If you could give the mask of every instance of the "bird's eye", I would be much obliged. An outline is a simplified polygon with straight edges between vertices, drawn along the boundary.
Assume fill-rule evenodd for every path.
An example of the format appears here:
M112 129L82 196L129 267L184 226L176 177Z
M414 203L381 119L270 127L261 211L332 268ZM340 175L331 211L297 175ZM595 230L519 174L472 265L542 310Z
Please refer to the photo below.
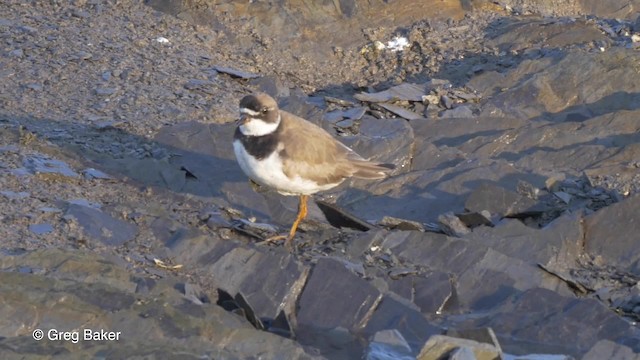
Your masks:
M268 112L268 108L264 107L266 108L262 108L261 111L264 115L265 114Z

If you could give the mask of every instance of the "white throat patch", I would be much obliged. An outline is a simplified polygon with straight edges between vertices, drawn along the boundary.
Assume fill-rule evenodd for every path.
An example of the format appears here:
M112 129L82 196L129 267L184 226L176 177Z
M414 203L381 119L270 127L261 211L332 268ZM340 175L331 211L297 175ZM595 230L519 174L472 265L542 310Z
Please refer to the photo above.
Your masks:
M262 136L270 134L274 132L278 127L282 118L279 116L277 122L273 123L268 123L260 119L248 117L246 122L242 126L241 124L239 128L242 134L248 136Z

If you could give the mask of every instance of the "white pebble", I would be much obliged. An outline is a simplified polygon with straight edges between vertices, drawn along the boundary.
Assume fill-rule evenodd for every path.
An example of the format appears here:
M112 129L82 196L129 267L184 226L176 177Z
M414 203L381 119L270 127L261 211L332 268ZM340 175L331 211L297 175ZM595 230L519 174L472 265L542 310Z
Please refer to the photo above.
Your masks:
M387 43L387 48L394 52L398 51L402 51L407 47L409 46L409 43L406 37L396 37Z

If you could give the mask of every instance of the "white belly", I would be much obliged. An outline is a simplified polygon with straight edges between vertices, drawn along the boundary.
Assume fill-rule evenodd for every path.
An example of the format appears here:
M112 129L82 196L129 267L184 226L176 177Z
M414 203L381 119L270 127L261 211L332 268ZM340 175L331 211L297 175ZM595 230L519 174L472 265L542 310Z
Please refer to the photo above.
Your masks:
M338 184L319 185L315 182L298 176L290 178L284 174L282 161L277 151L275 151L269 156L259 161L247 153L239 140L235 140L233 143L235 155L240 166L246 175L259 184L272 188L285 195L298 195L303 194L308 195L320 191L330 189Z

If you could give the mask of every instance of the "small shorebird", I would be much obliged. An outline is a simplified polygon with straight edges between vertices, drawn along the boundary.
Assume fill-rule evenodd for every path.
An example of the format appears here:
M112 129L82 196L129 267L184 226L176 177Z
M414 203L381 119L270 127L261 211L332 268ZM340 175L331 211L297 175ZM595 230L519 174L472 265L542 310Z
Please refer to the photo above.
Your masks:
M283 235L271 237L267 241L286 239L285 247L291 251L293 239L299 224L307 215L307 200L309 195L335 187L350 177L366 179L384 179L394 167L393 165L374 163L366 160L318 126L300 117L279 109L275 99L264 93L257 93L244 97L240 102L240 115L239 124L235 132L233 144L237 161L246 175L258 184L272 188L284 195L299 195L299 207L297 216L287 236Z

